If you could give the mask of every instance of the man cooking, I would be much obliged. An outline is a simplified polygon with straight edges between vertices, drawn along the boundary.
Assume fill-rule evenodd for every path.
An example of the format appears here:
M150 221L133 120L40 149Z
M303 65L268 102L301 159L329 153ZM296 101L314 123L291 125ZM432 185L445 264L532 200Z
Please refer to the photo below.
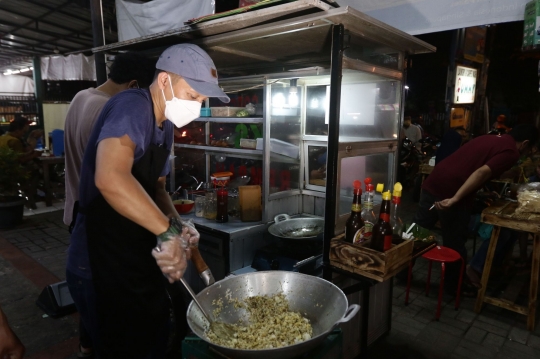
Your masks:
M224 102L230 101L218 85L216 68L211 59L200 47L189 44L180 44L168 48L161 55L156 65L157 74L149 89L126 90L111 98L104 107L90 137L81 168L80 208L72 238L78 238L78 243L71 243L70 252L84 253L87 244L81 238L87 238L88 257L96 293L98 332L97 354L99 358L163 358L166 345L169 308L163 275L171 282L178 280L183 276L190 255L189 246L198 244L199 234L192 226L168 217L179 217L165 188L165 177L169 171L168 160L173 138L173 125L180 128L199 117L201 102L209 97L217 97Z

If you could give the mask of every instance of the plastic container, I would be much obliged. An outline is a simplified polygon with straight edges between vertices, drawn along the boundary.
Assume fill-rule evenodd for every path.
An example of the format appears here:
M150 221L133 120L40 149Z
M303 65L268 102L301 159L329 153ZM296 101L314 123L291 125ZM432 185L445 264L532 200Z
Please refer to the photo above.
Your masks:
M258 185L251 185L247 186L238 186L239 196L240 218L243 222L255 221L261 221L262 217L261 192L261 187Z
M200 117L210 117L211 115L211 109L207 107L203 107L205 108L201 108L200 113Z
M211 107L211 113L212 117L236 117L236 113L241 110L246 109L243 107L231 107L226 106L222 107Z
M240 148L251 149L256 149L257 145L257 140L253 139L240 139Z
M217 190L217 207L216 222L221 223L229 222L228 221L228 192L226 189L222 188Z

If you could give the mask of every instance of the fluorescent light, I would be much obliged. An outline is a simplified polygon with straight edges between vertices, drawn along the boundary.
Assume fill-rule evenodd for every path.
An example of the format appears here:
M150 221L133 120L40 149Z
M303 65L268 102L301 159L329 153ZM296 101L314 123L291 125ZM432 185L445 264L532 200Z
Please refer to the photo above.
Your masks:
M15 70L10 73L14 74L18 74L22 71L18 70Z
M9 70L5 72L2 74L6 76L8 75L11 75L11 71Z
M31 67L30 66L30 70L33 70L35 68Z
M404 89L407 90L409 89L409 86L405 85L407 86L404 86Z
M20 72L26 72L30 71L30 68L24 68L20 69Z

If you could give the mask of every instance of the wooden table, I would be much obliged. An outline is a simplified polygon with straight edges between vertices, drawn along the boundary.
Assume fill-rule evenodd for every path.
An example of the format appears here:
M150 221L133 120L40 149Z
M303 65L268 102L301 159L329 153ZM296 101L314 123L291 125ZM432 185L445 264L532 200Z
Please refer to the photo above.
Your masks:
M478 295L475 307L475 310L478 314L482 309L484 302L522 314L527 316L527 326L528 330L534 330L535 322L535 316L537 301L538 283L540 267L540 214L515 214L518 202L503 201L499 201L484 210L481 216L481 221L494 226L481 280L482 288L478 291ZM534 236L530 286L529 291L529 299L528 306L520 306L508 300L491 297L485 295L493 259L500 231L502 227L520 231L530 232Z
M52 206L53 190L52 192L50 177L50 166L57 164L65 164L65 157L60 157L52 156L48 157L42 156L37 158L42 166L43 170L44 185L45 199L46 206Z

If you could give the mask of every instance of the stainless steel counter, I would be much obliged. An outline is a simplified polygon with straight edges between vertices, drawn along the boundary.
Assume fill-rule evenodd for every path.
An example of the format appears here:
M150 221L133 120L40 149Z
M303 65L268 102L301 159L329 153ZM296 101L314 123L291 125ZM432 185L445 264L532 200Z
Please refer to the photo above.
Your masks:
M269 225L262 222L243 222L238 219L233 219L229 218L229 221L225 223L219 223L214 220L210 220L201 217L197 217L192 213L180 215L184 220L191 219L195 223L196 227L203 227L209 231L218 231L228 235L230 240L251 233L259 233Z

